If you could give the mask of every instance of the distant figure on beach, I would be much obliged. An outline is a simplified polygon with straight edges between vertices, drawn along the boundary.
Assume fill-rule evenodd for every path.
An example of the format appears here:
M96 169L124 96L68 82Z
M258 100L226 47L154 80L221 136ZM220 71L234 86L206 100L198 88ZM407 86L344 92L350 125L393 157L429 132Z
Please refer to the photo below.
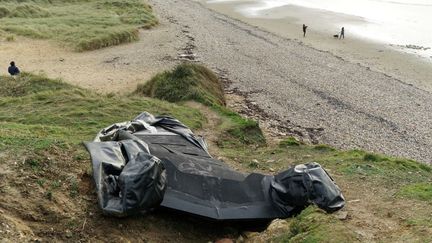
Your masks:
M305 38L307 28L308 26L307 27L304 23L303 26L303 33Z
M20 71L17 66L16 66L14 61L13 60L10 64L10 65L8 69L9 74L12 76L18 75L20 72Z
M343 39L342 38L344 39L344 27L342 27L341 30L340 34L339 39Z

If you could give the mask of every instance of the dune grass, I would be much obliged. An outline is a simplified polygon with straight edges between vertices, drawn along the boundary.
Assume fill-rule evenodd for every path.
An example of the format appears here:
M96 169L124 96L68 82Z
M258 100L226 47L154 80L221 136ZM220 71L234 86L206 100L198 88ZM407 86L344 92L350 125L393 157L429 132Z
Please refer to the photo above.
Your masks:
M225 101L223 88L216 75L209 69L203 66L195 64L184 63L179 65L172 71L167 71L157 75L144 84L138 85L137 89L135 93L172 102L176 102L193 100L204 104L210 106L216 105L221 106L225 106Z
M401 188L398 194L400 196L410 198L414 198L420 200L427 201L431 201L432 203L432 183L413 183L415 184L410 184L405 186Z
M325 212L311 205L294 218L288 221L290 224L289 231L283 234L274 237L272 241L275 242L343 242L359 242L354 233L339 220L326 214Z
M138 28L149 28L159 23L153 14L150 6L141 0L54 0L50 1L44 0L22 0L18 1L10 0L2 0L0 8L0 29L7 32L17 35L40 39L52 39L61 42L77 51L83 51L96 49L128 42L136 41L139 37Z
M6 77L0 77L1 86L0 91L0 133L2 137L0 144L0 150L10 148L35 147L39 149L46 148L54 144L78 144L84 140L91 140L100 129L107 125L127 119L131 119L144 110L155 114L167 114L179 118L186 124L192 128L199 128L205 120L201 113L196 110L166 102L152 99L117 96L102 96L80 88L64 83L59 80L51 80L44 77L24 73L17 79Z

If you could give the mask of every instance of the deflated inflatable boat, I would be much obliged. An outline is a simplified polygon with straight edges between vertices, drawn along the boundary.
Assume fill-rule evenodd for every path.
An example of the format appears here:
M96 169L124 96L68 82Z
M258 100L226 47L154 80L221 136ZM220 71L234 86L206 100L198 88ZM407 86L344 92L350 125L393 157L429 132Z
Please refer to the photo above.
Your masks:
M156 117L145 112L131 121L112 125L100 131L93 142L84 143L90 153L99 204L105 214L121 217L139 213L143 213L158 207L164 207L217 220L245 220L286 218L313 203L329 213L343 208L345 202L340 190L333 180L318 163L301 164L273 176L254 173L245 174L232 170L224 163L212 158L208 152L206 143L200 137L196 137L189 128L176 119L165 116Z

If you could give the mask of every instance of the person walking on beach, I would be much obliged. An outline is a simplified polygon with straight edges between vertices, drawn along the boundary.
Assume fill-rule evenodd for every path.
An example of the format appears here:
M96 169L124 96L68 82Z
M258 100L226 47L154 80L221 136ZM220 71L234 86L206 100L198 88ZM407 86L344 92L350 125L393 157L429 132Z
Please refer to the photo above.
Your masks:
M304 23L303 26L303 33L305 38L307 28L308 26L307 27Z
M13 60L10 64L10 65L8 69L9 74L12 76L18 75L20 72L20 71L17 66L16 66L14 61Z
M342 38L344 39L344 27L342 27L341 30L340 34L339 39L343 39Z

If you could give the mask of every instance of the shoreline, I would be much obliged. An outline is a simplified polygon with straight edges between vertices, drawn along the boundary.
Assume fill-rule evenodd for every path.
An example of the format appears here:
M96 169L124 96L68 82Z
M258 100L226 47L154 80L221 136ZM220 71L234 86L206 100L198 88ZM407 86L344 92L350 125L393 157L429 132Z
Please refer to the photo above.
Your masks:
M200 3L205 7L222 14L255 27L272 33L320 51L328 52L347 61L361 65L390 76L421 89L432 92L432 57L429 59L420 55L401 51L396 48L403 48L392 44L382 43L356 36L350 36L347 28L345 35L346 39L340 40L332 37L332 33L336 34L338 29L329 27L329 23L334 21L355 22L360 23L365 21L361 18L342 14L335 13L329 17L328 12L296 6L282 6L262 13L265 15L275 16L275 18L267 17L248 17L235 10L254 1L240 2L225 2L209 3L205 0L200 0ZM314 16L307 21L308 29L305 39L301 30L302 22L299 21L300 16ZM288 14L292 15L289 17L282 17Z

